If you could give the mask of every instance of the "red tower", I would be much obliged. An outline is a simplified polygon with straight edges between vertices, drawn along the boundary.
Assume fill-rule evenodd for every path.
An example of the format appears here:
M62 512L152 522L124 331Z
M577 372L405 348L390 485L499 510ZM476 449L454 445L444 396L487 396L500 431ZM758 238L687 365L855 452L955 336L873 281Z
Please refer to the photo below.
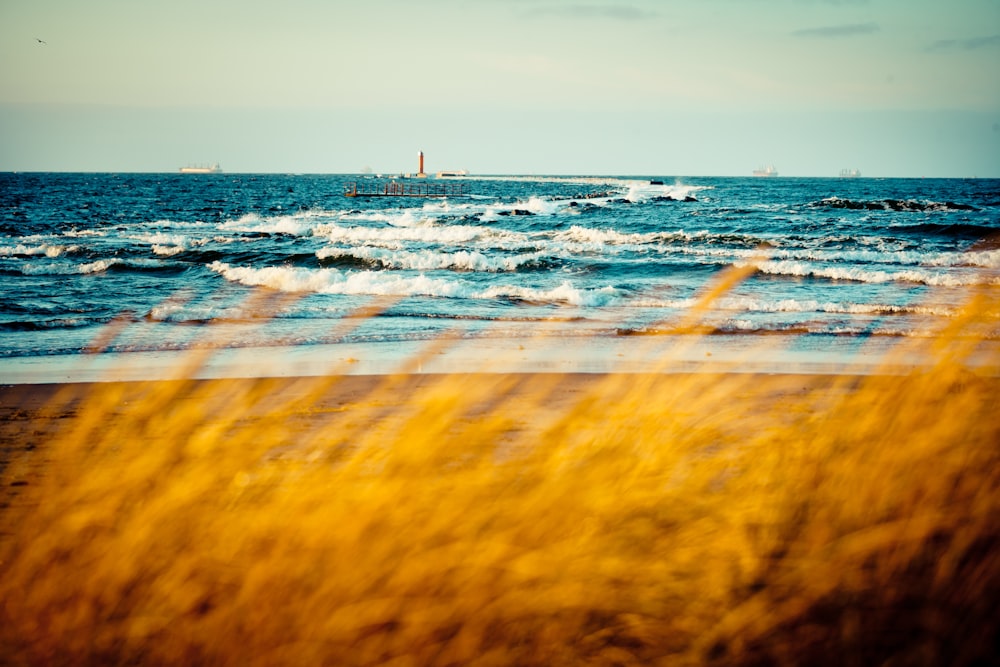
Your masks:
M418 175L424 175L424 156L423 151L419 151L418 156L419 160L419 164Z

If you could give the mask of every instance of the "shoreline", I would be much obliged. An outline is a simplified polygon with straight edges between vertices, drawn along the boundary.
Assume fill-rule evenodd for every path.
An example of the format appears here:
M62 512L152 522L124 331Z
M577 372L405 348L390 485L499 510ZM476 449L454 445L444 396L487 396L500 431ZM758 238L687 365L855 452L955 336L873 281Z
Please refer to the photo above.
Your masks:
M935 360L926 348L929 341L917 339L825 338L821 341L737 336L684 335L636 337L548 337L450 339L287 346L100 353L0 358L0 385L52 384L183 379L262 378L482 373L501 374L538 373L624 374L661 373L714 373L824 375L861 375L906 373L925 368ZM995 375L1000 342L977 342L977 351L968 359L970 367L980 374Z

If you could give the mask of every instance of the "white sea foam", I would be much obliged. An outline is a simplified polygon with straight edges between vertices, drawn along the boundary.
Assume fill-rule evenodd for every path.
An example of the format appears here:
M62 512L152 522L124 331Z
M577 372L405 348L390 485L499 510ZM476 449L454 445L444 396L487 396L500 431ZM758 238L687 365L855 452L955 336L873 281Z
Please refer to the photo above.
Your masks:
M343 222L373 222L405 227L438 222L445 218L459 216L477 216L484 222L495 222L515 211L527 211L534 215L547 216L576 211L570 204L584 201L590 205L605 206L613 199L623 197L639 203L654 197L668 197L683 199L697 191L710 188L706 186L692 186L679 184L654 186L637 182L614 179L572 179L568 182L577 182L591 186L600 184L616 186L620 192L613 192L604 197L568 198L555 198L543 196L532 196L525 200L513 202L497 202L493 197L471 197L466 200L437 199L425 202L420 208L409 207L375 210L325 211L322 217ZM294 233L294 229L280 226L276 227L266 219L250 214L230 224L233 228L258 231L282 231ZM317 216L317 211L290 216L294 221L310 215ZM564 182L560 179L553 182Z
M376 244L388 247L399 247L403 243L438 243L451 245L474 242L485 237L510 238L520 235L492 230L486 227L465 225L434 225L426 224L418 226L386 227L343 226L331 224L317 227L315 232L334 243L353 245L358 244Z
M450 297L463 296L468 289L462 282L428 278L424 275L414 276L402 276L388 272L343 272L336 269L311 269L291 267L267 267L263 268L235 267L217 261L207 265L210 269L220 274L228 280L250 286L263 286L288 292L307 292L329 294L405 296L433 296Z
M111 266L124 264L124 260L115 258L111 259L104 259L82 264L57 263L31 264L22 266L20 270L25 275L72 275L101 273L107 271Z
M155 259L147 259L135 258L131 259L107 258L81 264L76 264L60 262L39 264L30 264L20 267L20 271L25 275L82 275L103 273L115 266L120 266L142 268L159 268L165 265L162 261Z
M21 244L14 246L0 246L0 256L35 256L42 255L51 258L56 258L63 254L74 252L79 250L79 246L68 246L44 244L28 246Z
M956 259L960 258L965 265L987 268L1000 268L1000 250L988 250L986 251L969 251L956 256Z
M954 315L955 308L914 305L894 305L875 303L858 303L824 302L817 300L782 299L772 300L750 297L724 297L712 303L714 309L753 312L784 313L806 313L811 312L835 314L868 315L895 315L914 314L944 316Z
M114 258L112 259L104 259L79 265L76 268L78 273L85 274L101 273L107 271L111 266L120 265L124 263L121 259Z
M935 272L917 269L895 271L867 269L862 267L818 266L806 262L796 261L774 261L752 262L739 261L734 264L739 267L754 264L759 271L766 274L824 278L869 283L907 282L938 286L957 287L984 284L1000 284L1000 276L985 276L980 273L954 272Z
M235 220L226 222L221 225L221 229L241 232L283 234L298 236L306 236L311 234L313 228L317 223L315 214L304 213L295 215L282 215L270 217L264 217L255 213L248 213Z
M262 316L258 310L244 308L240 306L220 306L208 304L179 301L169 301L152 307L146 316L150 319L156 321L177 322L235 320L258 320Z
M573 225L567 230L554 233L551 238L561 242L576 243L597 246L635 246L690 243L697 242L711 242L715 240L740 240L740 235L720 235L704 230L693 232L679 230L636 233L621 232L614 229L597 229ZM758 256L762 253L754 248L742 249L729 247L681 246L672 246L662 249L680 252L715 254L746 254L746 256Z
M605 246L637 246L663 242L677 238L677 233L652 232L648 233L625 233L612 229L596 229L573 225L567 230L555 233L553 237L558 242L579 244L590 246L596 249Z
M703 246L680 246L672 245L661 248L663 252L675 253L698 257L729 258L765 258L775 261L810 262L875 266L898 266L935 268L977 267L986 268L1000 268L1000 251L937 252L905 251L888 249L870 250L853 250L806 248L770 248L764 249ZM639 242L647 239L632 239Z
M655 197L664 197L682 201L688 197L693 197L695 193L711 188L707 186L687 185L677 182L671 185L667 184L654 184L643 181L636 181L629 184L625 198L634 203L639 203Z
M897 250L889 248L876 250L841 250L807 249L771 249L766 252L771 258L827 262L839 262L855 264L884 264L933 267L952 267L973 266L985 268L1000 268L1000 251L941 252L933 253Z
M100 229L86 229L82 230L72 229L62 233L63 236L71 238L96 237L102 237L107 235L105 231Z
M155 259L137 258L128 259L110 258L80 265L78 268L80 273L100 273L108 270L113 266L121 266L139 268L150 268L154 269L163 267L166 265L163 261Z
M697 304L698 300L694 298L666 299L648 295L640 295L629 299L627 305L631 307L640 308L671 309L687 309Z
M557 241L596 245L625 244L640 244L648 241L650 234L625 234L612 229L595 229L573 225L568 230L556 233L554 237Z
M175 233L155 232L151 233L135 234L128 237L142 243L147 243L153 245L185 245L190 239L189 234Z
M427 218L415 216L412 210L407 209L397 216L388 217L387 221L390 225L401 227L413 227L421 224L427 222Z
M153 253L160 256L173 256L185 252L187 249L182 245L171 246L167 245L154 244L152 247Z
M710 305L710 311L725 311L759 313L815 313L857 315L907 315L952 316L957 312L954 306L928 304L896 305L881 303L826 302L813 299L777 299L773 300L751 296L725 296L713 301ZM638 308L655 308L685 310L692 308L698 303L698 298L682 298L678 299L662 298L647 294L629 299L625 305Z
M567 280L556 287L549 290L508 285L499 285L491 287L479 294L479 298L513 298L528 301L549 303L554 302L561 302L576 306L600 307L610 305L619 300L619 290L609 286L595 289L581 289L574 286Z
M218 273L228 280L249 286L263 286L287 292L304 292L328 294L385 296L421 296L494 300L498 298L507 298L546 303L564 303L581 306L602 306L610 304L619 298L619 291L614 288L580 289L565 281L556 287L548 289L509 285L496 285L482 289L471 283L458 279L431 278L423 274L415 276L383 271L342 272L336 269L311 269L292 267L267 267L263 268L237 267L217 261L208 265L209 269Z
M383 210L359 210L345 211L327 215L327 219L332 219L342 222L374 222L404 227L417 225L432 224L444 218L465 215L475 215L485 211L490 207L482 203L455 203L445 199L437 199L432 201L427 201L419 208L411 207Z
M447 270L496 272L515 271L520 267L537 260L544 255L540 252L509 256L492 256L476 251L435 252L430 250L409 252L366 246L347 250L338 248L323 248L316 252L317 257L321 259L332 257L348 256L367 261L378 262L387 268L413 270Z
M535 196L531 196L523 206L523 208L537 215L551 215L557 212L564 204L561 202L546 198Z

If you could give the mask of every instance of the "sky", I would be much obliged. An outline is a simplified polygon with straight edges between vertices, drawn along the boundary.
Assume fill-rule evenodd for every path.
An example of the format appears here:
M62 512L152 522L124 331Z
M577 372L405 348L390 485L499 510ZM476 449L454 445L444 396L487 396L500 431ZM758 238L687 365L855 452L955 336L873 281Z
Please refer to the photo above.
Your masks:
M419 0L0 0L0 171L105 171L170 172L188 164L218 162L226 172L337 173L416 171L418 150L425 152L427 170L466 169L475 174L742 176L767 163L786 176L836 176L842 168L882 177L1000 177L1000 0Z

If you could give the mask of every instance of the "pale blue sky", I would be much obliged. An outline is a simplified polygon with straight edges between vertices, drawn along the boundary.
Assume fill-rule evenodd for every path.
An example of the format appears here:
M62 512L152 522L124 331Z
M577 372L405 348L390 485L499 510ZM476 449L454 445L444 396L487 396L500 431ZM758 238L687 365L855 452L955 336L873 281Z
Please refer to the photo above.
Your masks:
M745 175L762 163L773 163L783 175L828 176L850 167L872 176L1000 176L1000 0L366 0L347 3L336 0L0 0L0 170L173 171L186 163L219 161L226 171L299 172L413 171L417 149L425 150L429 170L466 168L475 173Z

